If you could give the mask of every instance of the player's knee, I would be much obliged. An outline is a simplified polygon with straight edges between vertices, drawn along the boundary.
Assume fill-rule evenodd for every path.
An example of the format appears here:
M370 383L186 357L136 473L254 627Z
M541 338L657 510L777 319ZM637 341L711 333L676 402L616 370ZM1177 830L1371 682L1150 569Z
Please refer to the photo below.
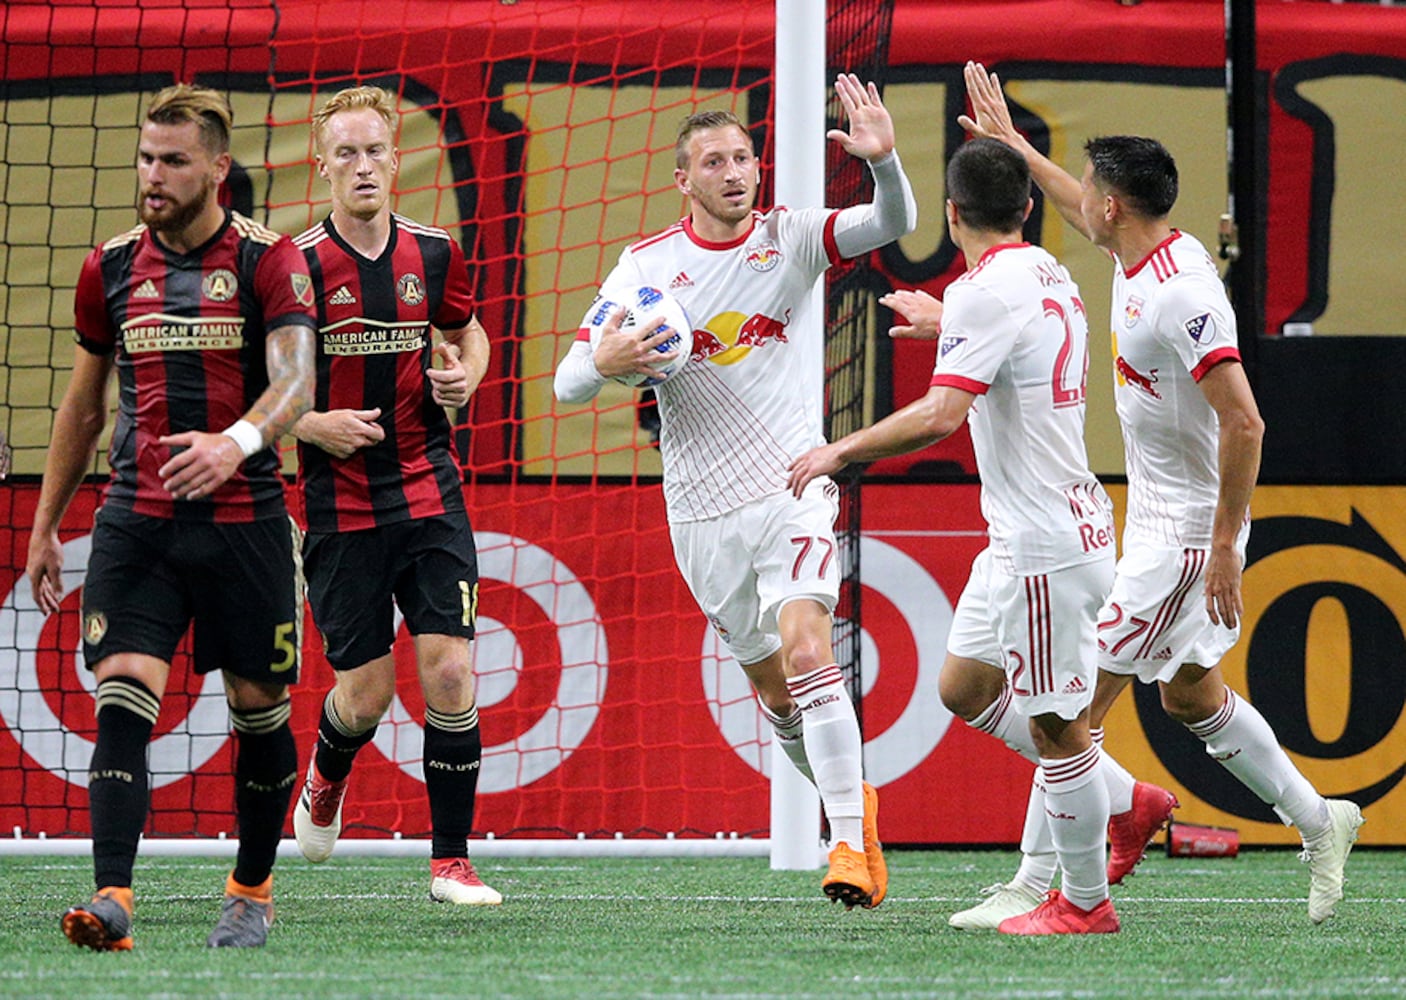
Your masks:
M1161 703L1166 714L1172 719L1184 725L1194 724L1210 717L1220 706L1220 700L1208 700L1200 690L1184 690L1168 685L1161 688Z
M435 707L437 711L457 712L465 710L474 703L474 688L472 674L466 663L456 661L431 664L420 670L421 685L427 705Z
M999 697L1004 680L1000 672L992 671L993 677L988 678L971 671L944 667L939 675L938 686L940 699L945 707L955 716L969 722L983 714Z

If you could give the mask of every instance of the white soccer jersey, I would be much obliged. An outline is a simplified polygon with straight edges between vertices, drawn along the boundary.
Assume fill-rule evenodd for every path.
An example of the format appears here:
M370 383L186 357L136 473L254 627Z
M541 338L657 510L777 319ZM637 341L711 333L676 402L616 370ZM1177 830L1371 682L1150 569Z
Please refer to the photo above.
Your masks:
M937 362L931 384L957 387L979 394L968 415L980 479L982 511L988 523L991 550L1009 572L1027 577L1109 557L1114 535L1110 500L1089 469L1083 436L1088 348L1088 321L1078 289L1065 268L1043 249L1025 243L994 247L946 290Z
M1235 318L1216 267L1200 241L1176 230L1146 258L1128 269L1115 259L1111 324L1116 406L1124 438L1129 495L1125 537L1184 547L1209 548L1219 488L1219 426L1217 416L1196 382L1220 361L1239 360Z
M655 389L659 401L665 501L671 523L709 518L786 489L787 467L794 457L825 442L809 385L813 379L794 338L809 326L804 312L814 280L839 257L832 238L837 211L826 209L776 210L754 214L754 226L746 236L730 243L710 243L696 236L688 219L628 247L602 285L603 296L618 287L649 284L669 290L684 307L694 328L692 357L675 377Z

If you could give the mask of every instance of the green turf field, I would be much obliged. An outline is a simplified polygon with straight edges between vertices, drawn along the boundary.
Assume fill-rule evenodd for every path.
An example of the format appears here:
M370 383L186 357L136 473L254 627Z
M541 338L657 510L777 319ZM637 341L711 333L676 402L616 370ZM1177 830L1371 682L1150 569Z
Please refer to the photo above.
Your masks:
M760 859L636 860L482 859L479 872L506 897L499 909L458 908L428 902L426 862L406 859L335 859L319 867L284 859L276 874L277 919L266 949L211 952L202 943L215 919L227 861L142 857L137 870L136 950L102 955L70 946L57 927L62 909L91 892L87 858L0 858L0 997L438 997L663 998L674 997L825 998L843 997L1373 997L1406 996L1406 853L1360 850L1350 858L1348 894L1335 919L1315 928L1306 916L1307 869L1288 848L1214 860L1150 857L1115 895L1124 930L1116 936L1022 939L954 932L944 919L975 901L977 890L1010 875L1014 856L1001 852L890 851L891 895L880 909L846 911L819 895L819 873L771 872Z

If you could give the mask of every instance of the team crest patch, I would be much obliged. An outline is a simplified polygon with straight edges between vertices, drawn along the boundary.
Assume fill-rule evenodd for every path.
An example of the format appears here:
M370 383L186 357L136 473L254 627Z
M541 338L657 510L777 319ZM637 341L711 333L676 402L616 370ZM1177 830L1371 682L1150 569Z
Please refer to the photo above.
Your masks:
M1184 323L1184 328L1193 341L1200 343L1210 320L1210 313L1205 313L1191 319Z
M238 289L238 282L234 273L227 269L221 268L213 271L204 278L202 284L202 294L209 300L220 303L227 302L234 297Z
M968 342L965 336L948 335L941 338L939 344L939 357L946 358L951 354L959 351Z
M779 249L774 243L767 241L748 248L744 258L748 267L757 272L762 273L772 270L782 261L783 255Z
M1136 296L1130 296L1127 301L1125 312L1125 324L1129 329L1137 322L1140 317L1145 304L1143 300Z
M290 280L295 299L299 303L310 308L314 304L312 278L308 275L300 273L291 273Z
M97 645L105 636L108 625L104 612L89 612L84 616L83 627L84 642L90 645Z
M425 300L425 291L422 279L416 274L412 272L402 276L397 283L397 295L406 305L417 306Z

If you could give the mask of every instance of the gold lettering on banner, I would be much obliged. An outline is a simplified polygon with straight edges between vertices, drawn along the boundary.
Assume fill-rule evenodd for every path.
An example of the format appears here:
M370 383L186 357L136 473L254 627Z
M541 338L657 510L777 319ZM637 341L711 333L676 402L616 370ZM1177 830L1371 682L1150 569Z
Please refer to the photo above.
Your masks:
M157 313L136 316L122 324L123 347L130 354L160 351L240 350L244 345L243 329L245 321L243 317L186 317Z
M424 322L401 323L383 323L357 316L325 327L321 331L323 352L332 356L356 356L420 351L427 342L428 327Z

